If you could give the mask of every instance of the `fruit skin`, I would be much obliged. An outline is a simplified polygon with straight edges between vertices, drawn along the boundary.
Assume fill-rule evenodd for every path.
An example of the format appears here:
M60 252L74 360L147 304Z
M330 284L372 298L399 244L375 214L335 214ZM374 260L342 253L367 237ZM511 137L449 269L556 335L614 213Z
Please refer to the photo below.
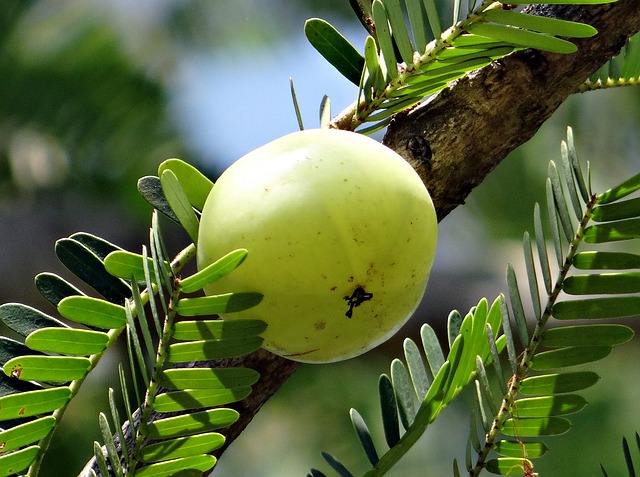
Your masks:
M205 288L207 294L247 291L263 293L261 304L244 312L228 314L225 319L258 318L268 323L263 347L274 353L301 362L334 362L362 354L391 337L410 317L422 298L435 254L437 238L437 220L431 198L416 172L395 152L374 140L359 134L340 130L316 129L289 134L249 153L230 166L216 182L203 208L198 241L198 265L200 269L232 250L245 247L249 252L245 262L229 275Z

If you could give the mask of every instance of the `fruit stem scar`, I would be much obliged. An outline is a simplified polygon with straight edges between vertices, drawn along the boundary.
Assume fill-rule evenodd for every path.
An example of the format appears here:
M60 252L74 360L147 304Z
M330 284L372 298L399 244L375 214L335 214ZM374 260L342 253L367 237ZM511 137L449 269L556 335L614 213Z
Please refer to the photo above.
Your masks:
M344 298L347 302L349 306L348 310L345 314L348 318L352 318L354 308L369 300L373 299L373 293L366 292L364 288L359 285L354 291L351 296L345 296Z

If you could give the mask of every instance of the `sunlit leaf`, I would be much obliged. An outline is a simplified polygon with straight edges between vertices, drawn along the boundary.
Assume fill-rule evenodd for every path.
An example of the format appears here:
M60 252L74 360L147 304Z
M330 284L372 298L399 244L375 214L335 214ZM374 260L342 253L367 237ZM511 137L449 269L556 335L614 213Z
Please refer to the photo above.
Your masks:
M602 243L634 239L640 237L640 218L636 218L603 223L587 227L584 232L584 241L587 243Z
M232 409L219 408L155 420L151 423L146 425L141 428L143 434L147 437L153 439L159 439L186 436L208 432L233 424L239 418L239 413Z
M20 356L6 362L3 368L6 375L29 381L29 380L45 382L64 382L82 378L88 371L91 365L91 361L87 358L83 357L49 356Z
M397 67L398 60L396 59L395 48L392 38L385 7L380 0L374 0L372 4L372 11L373 17L376 27L376 37L381 56L384 61L385 69L386 73L385 80L389 81L396 78L398 74Z
M231 293L201 297L189 298L184 298L178 301L176 308L178 314L186 317L211 315L229 313L243 311L257 305L262 301L263 295L258 293L246 292Z
M599 319L616 318L630 316L637 316L640 312L640 296L621 296L619 297L607 297L576 300L568 300L556 303L552 309L552 313L555 318L559 320L588 319Z
M206 320L180 321L174 324L173 338L182 341L193 341L205 339L216 339L241 338L247 336L258 335L267 329L267 325L264 321L247 319L239 320L217 320Z
M613 188L597 196L597 204L608 204L619 200L640 189L640 173L639 173Z
M200 455L183 458L152 464L135 471L136 477L166 477L177 476L179 472L190 469L194 469L202 473L209 470L214 467L217 461L216 457L209 455Z
M7 476L11 476L28 468L36 458L40 450L40 446L32 446L4 455L0 455L0 476L4 477Z
M210 360L237 357L246 355L258 349L262 345L263 339L257 336L251 336L239 338L230 338L219 340L204 340L175 343L170 345L168 359L174 363L181 362Z
M142 450L140 456L144 462L157 462L209 453L223 445L225 441L225 437L218 433L206 433L198 435L171 439L145 446Z
M350 81L356 85L360 83L361 75L365 62L364 58L350 42L332 26L324 20L315 18L305 21L304 30L306 36L309 41L320 54L342 74Z
M35 331L27 336L25 342L31 349L41 351L58 353L62 354L87 356L101 352L105 349L109 340L109 336L104 333L96 331L65 328L44 328Z
M573 392L587 388L595 384L600 378L596 373L589 371L574 372L558 374L547 374L539 376L526 377L520 384L519 390L522 394L529 395L536 395L555 394Z
M179 159L173 158L163 161L158 168L158 177L161 177L165 170L171 170L174 174L182 186L187 197L192 206L199 210L203 209L206 200L213 186L213 182L205 176L197 169L191 165Z
M585 251L575 254L572 260L572 265L577 268L591 270L597 269L608 270L622 270L627 269L640 268L640 255L623 252L597 251Z
M161 384L169 389L222 389L232 387L251 386L259 379L259 373L249 368L244 368L234 367L232 368L176 368L163 371L161 375Z
M56 419L51 416L47 416L11 428L6 430L0 431L0 448L3 454L38 441L47 435L53 428L56 424Z
M199 290L211 283L229 274L243 263L247 256L248 252L246 249L239 249L231 252L190 276L180 280L179 286L184 293L191 293Z
M531 458L538 458L545 454L548 450L547 446L541 442L528 442L504 440L499 440L494 445L494 450L501 455L511 457L521 457L525 455Z
M582 23L541 16L522 13L511 10L495 9L489 9L482 12L480 16L488 21L512 26L543 33L547 33L552 35L568 37L579 37L581 38L594 36L598 31L592 26Z
M128 280L132 278L143 283L146 280L144 268L143 257L139 254L126 251L114 251L105 258L104 265L107 271L111 274L117 277L123 278ZM150 269L153 269L154 265L152 258L147 258L148 265ZM154 275L151 279L155 279Z
M487 461L485 467L488 472L498 475L505 475L509 476L514 475L522 475L525 470L532 467L531 461L523 457L518 458L512 457L502 457L491 459Z
M525 418L521 419L515 418L510 418L505 421L501 430L505 435L521 437L533 437L559 435L568 431L571 427L571 422L565 418L559 417L546 417L542 418Z
M561 348L543 352L536 354L532 361L531 368L535 370L544 370L567 367L591 362L599 360L609 355L611 351L611 346L577 346L571 347Z
M640 291L640 272L624 272L622 273L615 273L576 275L568 277L562 284L562 289L567 293L575 295L621 294L630 293L635 293Z
M58 310L62 316L76 322L105 329L116 329L125 325L126 321L126 315L124 307L102 300L91 297L83 296L71 296L62 300L58 306Z
M594 221L601 222L605 222L633 218L640 216L640 198L631 199L597 206L592 209L591 213L591 217Z
M471 33L507 42L524 47L537 49L550 52L568 54L577 51L576 45L568 41L549 35L501 25L482 23L473 23L466 28Z
M178 218L182 226L188 234L193 243L197 243L199 223L196 215L186 194L182 185L174 173L170 169L164 170L160 178L165 197Z
M543 417L571 414L580 411L587 405L587 401L581 396L576 394L563 394L561 395L552 395L518 399L515 403L513 409L518 418Z
M67 387L55 387L16 394L6 395L0 398L0 420L5 421L11 419L21 418L39 415L54 411L67 403L71 396L71 389Z
M248 385L244 386L238 386L216 389L190 389L166 392L156 396L153 407L158 412L170 412L219 406L239 401L247 397L251 391L251 386Z

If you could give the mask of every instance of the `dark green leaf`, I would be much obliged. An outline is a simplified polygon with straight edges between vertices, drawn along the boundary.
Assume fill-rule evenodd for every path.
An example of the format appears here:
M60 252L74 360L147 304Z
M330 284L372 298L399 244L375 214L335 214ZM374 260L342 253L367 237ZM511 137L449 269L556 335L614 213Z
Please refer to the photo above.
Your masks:
M147 437L153 439L160 439L185 436L209 432L232 424L239 418L239 413L232 409L218 408L156 420L149 424L141 428L143 434Z
M571 414L580 411L587 405L587 401L581 396L576 394L564 394L560 395L553 395L519 399L514 403L513 412L518 418L543 417Z
M599 319L616 318L639 315L640 306L640 296L621 296L619 297L610 297L576 300L568 300L557 303L553 306L552 313L555 318L559 320L588 319Z
M566 4L568 0L545 0L541 1L537 0L519 0L518 3L519 5L534 4ZM587 5L598 4L611 3L617 0L571 0L569 3L579 5Z
M35 278L35 285L44 298L57 307L58 303L65 297L75 295L83 295L83 293L64 279L53 273L39 273Z
M640 174L637 174L619 185L597 196L597 204L606 204L614 202L621 199L634 192L640 189Z
M595 384L600 378L596 373L589 371L574 372L558 374L549 374L525 378L520 385L519 390L522 394L529 395L537 395L567 393L585 389Z
M578 252L572 259L573 266L579 269L585 269L592 270L596 269L609 270L622 270L627 269L640 268L640 255L622 252L592 251Z
M535 317L538 319L542 316L542 314L536 269L534 265L533 254L530 237L528 232L525 232L523 238L523 249L528 281Z
M546 191L547 211L551 228L554 248L559 269L562 268L564 260L563 255L563 251L560 233L558 213L557 212L551 179L547 178L546 185Z
M249 368L238 368L177 368L165 370L161 375L161 384L169 389L179 390L180 389L215 389L232 388L252 385L259 379L259 373Z
M52 412L66 404L71 397L71 389L67 387L55 387L16 394L6 395L0 398L0 421L4 421L12 419L29 417Z
M73 273L89 285L106 299L112 303L121 304L131 295L130 288L121 280L109 274L105 269L102 261L92 252L86 247L79 242L69 238L57 240L55 247L56 254L61 262Z
M30 446L15 452L0 456L0 476L11 476L28 468L35 460L40 450L40 446Z
M229 274L242 264L246 258L248 253L247 249L237 249L227 254L196 273L186 278L180 280L179 285L184 293L191 293L200 290L209 284Z
M336 459L331 455L325 452L321 452L322 457L326 460L329 465L342 477L354 477L346 468L341 462Z
M109 340L109 336L105 333L95 331L65 328L44 328L35 331L27 336L25 343L33 350L57 353L69 355L74 355L87 356L101 352L105 349Z
M71 235L69 238L75 240L83 245L93 253L102 261L109 253L120 249L121 248L106 240L91 234L84 232L79 232Z
M571 423L567 419L560 417L547 417L543 418L525 418L521 419L515 418L507 419L503 425L501 431L506 435L520 437L533 437L559 435L568 431L571 427Z
M171 170L179 181L188 199L192 206L199 210L203 209L206 200L213 186L213 182L205 176L197 169L191 165L179 159L173 158L161 163L158 169L158 177L161 177L165 170Z
M541 342L544 346L549 347L584 346L613 346L621 344L630 340L634 335L633 330L627 326L619 324L593 324L589 325L570 326L545 329L541 337Z
M560 176L554 161L550 161L548 169L549 177L551 183L557 215L559 222L562 227L565 237L568 242L572 241L574 237L574 232L570 214L568 208L567 202L564 191L562 187Z
M514 315L516 328L520 340L523 347L528 347L529 338L525 314L519 290L515 271L509 263L507 270L507 282L510 302L512 311Z
M379 379L379 391L381 408L382 420L386 442L390 448L394 447L400 440L398 410L394 390L390 379L387 375L382 374Z
M71 296L62 300L58 306L58 310L62 316L70 320L80 323L105 329L116 329L125 325L126 321L126 315L124 307L113 303L91 297L83 296Z
M262 301L263 295L258 293L246 292L231 293L201 297L189 298L184 298L178 301L176 307L176 311L179 315L187 317L194 316L202 316L238 312L251 308L257 305Z
M161 182L159 178L155 176L147 176L139 179L137 186L140 194L151 206L176 223L180 223L177 217L171 208L162 190Z
M52 327L67 327L62 322L50 316L43 313L36 309L26 305L16 303L0 304L0 319L6 326L20 335L25 336L38 329Z
M157 412L170 412L219 406L239 401L247 397L251 391L251 386L247 385L217 389L190 389L178 391L171 391L158 395L155 399L153 407Z
M595 225L586 228L584 232L584 240L588 243L602 243L634 239L640 237L640 218L629 219L612 222L608 222Z
M0 373L0 397L3 396L16 393L20 393L30 391L41 389L41 386L35 384L30 382L21 381L17 379L6 376L4 373Z
M219 340L210 340L192 341L180 343L175 343L169 346L169 352L168 359L173 363L193 361L198 361L220 359L244 356L258 349L262 345L263 339L257 336L250 336L239 338L230 338Z
M533 358L531 368L535 370L546 370L571 366L587 363L599 360L609 355L611 351L611 346L577 346L552 350L539 353Z
M197 456L191 456L187 458L183 458L152 464L135 471L136 477L179 477L185 470L194 469L198 471L200 475L214 467L217 461L216 457L209 455L201 455Z
M102 437L112 472L117 477L123 477L124 471L112 432L111 431L105 414L101 412L99 414L99 425Z
M268 328L265 322L258 320L242 319L244 320L207 320L179 321L174 326L173 338L180 341L195 341L205 339L217 339L240 338L253 335L259 335Z
M87 358L83 357L49 356L21 356L12 359L5 363L3 368L6 375L27 381L54 382L64 382L79 379L86 375L91 365L91 361Z
M218 433L205 433L198 435L171 439L149 445L143 448L141 452L141 459L145 462L157 462L209 453L223 445L225 441L225 437Z
M314 18L306 21L304 28L305 35L314 48L331 64L350 81L356 85L359 85L362 71L364 67L365 61L363 57L351 43L332 26L324 20Z
M378 455L376 450L369 430L363 418L355 409L350 409L350 415L353 426L361 445L371 465L375 466L379 459Z
M460 332L461 327L463 322L463 318L461 314L456 310L450 311L447 321L447 330L448 344L451 349L454 342Z
M576 295L620 294L631 293L635 293L640 291L640 272L627 272L623 273L613 273L599 274L577 275L566 278L562 284L562 288L566 293Z
M530 458L538 458L545 454L548 450L547 446L541 442L528 442L504 440L500 440L494 444L494 450L501 455L511 457L519 457L526 456Z

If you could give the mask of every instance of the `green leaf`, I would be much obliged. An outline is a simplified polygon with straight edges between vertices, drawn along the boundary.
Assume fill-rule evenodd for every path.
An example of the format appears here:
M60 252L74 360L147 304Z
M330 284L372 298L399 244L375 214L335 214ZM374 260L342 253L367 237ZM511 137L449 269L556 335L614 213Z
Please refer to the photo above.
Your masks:
M173 338L180 341L195 341L205 339L216 339L239 338L254 335L259 335L268 328L266 323L259 320L244 319L242 320L206 320L180 321L174 324L174 329Z
M62 316L76 322L105 329L115 329L120 328L126 324L126 313L124 307L113 303L91 297L83 296L71 296L62 300L58 306L58 310Z
M100 260L104 260L107 255L112 252L120 249L118 246L104 239L92 234L85 232L78 232L71 235L69 238L79 242L97 256Z
M210 340L192 341L180 343L175 343L170 345L168 358L170 362L176 363L180 362L197 361L220 359L244 356L258 349L262 345L263 339L257 336L250 336L239 338L230 338L219 340Z
M536 270L534 263L531 241L528 231L523 234L523 250L529 287L535 316L538 320L542 315L542 311L540 301L540 295L538 287L538 282Z
M435 0L423 0L427 17L429 22L430 28L435 38L439 37L442 32L442 27L440 21L436 3Z
M587 401L581 396L576 394L565 394L561 395L553 395L519 399L515 402L512 413L517 414L518 418L541 417L564 415L574 413L580 411L587 405Z
M178 301L176 306L176 310L179 315L187 317L194 316L200 316L220 314L237 312L246 310L257 305L262 301L263 295L258 293L246 292L232 293L202 297L188 298L184 298Z
M413 63L413 56L414 48L411 42L405 20L405 16L400 4L400 0L384 0L384 5L391 28L392 34L403 61L407 64Z
M613 188L597 196L596 204L606 204L614 202L623 198L640 189L640 173L639 173Z
M424 52L428 43L427 34L428 30L425 21L426 17L423 10L422 1L406 1L407 15L415 43L415 50L420 53ZM406 63L413 63L413 60L412 60Z
M640 268L640 255L622 252L590 251L576 253L572 260L572 265L577 268L591 270L595 269L610 270L619 270L636 268Z
M534 376L526 378L520 384L519 390L522 394L529 395L555 394L572 392L588 388L596 383L600 378L596 373L589 371L574 372L558 374L547 374L539 376Z
M170 412L219 406L239 401L247 397L251 391L251 386L239 386L217 389L189 389L177 391L169 391L156 396L153 408L158 412Z
M371 465L375 466L379 460L379 458L372 439L371 434L363 418L353 407L350 411L350 415L353 426L362 447Z
M513 457L501 457L488 460L485 467L488 472L498 475L521 475L528 469L532 469L532 463L527 459L522 456L518 458Z
M55 306L65 297L75 295L84 295L81 291L59 276L51 273L44 272L39 274L35 277L35 283L36 287L43 297Z
M158 177L162 177L165 170L169 170L173 172L181 185L188 199L192 206L199 210L203 210L205 202L210 192L214 185L212 181L205 176L197 169L191 165L179 159L173 158L166 160L159 165L158 172Z
M141 195L151 206L176 223L180 224L179 220L169 204L162 189L160 178L155 176L147 176L139 179L137 184L138 190Z
M322 457L326 460L329 465L342 477L354 477L352 473L348 471L344 465L339 461L331 455L325 452L321 452Z
M632 218L640 216L640 198L636 198L604 205L599 205L593 208L591 212L591 218L597 222L606 222Z
M107 300L113 303L122 304L131 294L130 289L127 284L118 278L113 276L106 271L103 263L98 256L85 246L79 242L69 238L57 240L55 247L55 251L58 258L69 270L89 285Z
M592 324L590 325L568 326L547 329L542 333L541 342L544 346L549 347L584 346L613 346L621 344L630 340L634 335L634 331L627 326L619 324Z
M587 227L584 232L584 241L588 243L602 243L627 240L640 238L640 218L636 218L604 223Z
M314 18L306 21L304 27L304 31L308 40L317 51L344 76L355 85L359 85L365 62L364 58L352 44L331 25L323 20Z
M548 451L548 447L543 442L528 442L505 440L495 442L494 449L500 455L511 457L521 457L525 455L530 458L538 458L544 455Z
M67 327L64 323L36 309L26 305L15 303L0 304L0 320L9 328L22 336L26 336L38 329L52 327Z
M570 421L561 417L546 417L542 418L522 418L524 419L510 418L505 421L501 430L506 435L520 437L533 437L559 435L568 431L571 427Z
M563 230L567 242L572 242L574 235L574 231L567 203L559 173L554 162L550 160L548 170L548 176L550 180L558 219Z
M202 473L207 471L214 467L217 461L216 457L209 455L201 455L182 458L154 464L141 468L135 472L135 477L167 477L178 476L178 472L194 469Z
M619 297L610 297L563 301L555 304L552 309L552 315L559 320L588 319L598 319L617 318L637 315L640 308L640 296L621 296Z
M515 320L516 329L520 340L523 347L528 346L529 338L525 313L520 295L515 271L509 263L507 270L507 282L509 295L509 299Z
M109 336L102 332L86 330L65 328L44 328L35 331L28 335L24 343L34 350L71 355L87 356L101 352L106 348L109 340Z
M405 357L407 366L415 392L421 402L427 394L430 384L425 365L419 350L415 342L407 337L403 344Z
M227 254L196 273L186 278L180 280L179 285L184 293L191 293L200 290L209 284L229 274L242 264L248 255L247 249L237 249Z
M176 368L163 371L161 375L161 384L167 388L175 390L186 389L219 389L240 387L253 385L259 379L259 373L252 369L236 367L237 368Z
M3 454L38 441L46 436L53 429L57 422L55 418L51 416L47 416L11 428L6 430L0 431L0 448Z
M64 382L82 378L88 371L91 365L91 361L87 358L83 357L49 356L20 356L7 361L4 365L3 369L6 375L27 381L56 382Z
M567 367L591 362L599 360L609 355L612 349L612 346L576 346L574 347L567 347L539 353L532 360L531 368L535 370L544 370Z
M569 294L576 295L618 294L635 293L640 291L640 272L626 272L622 273L616 273L576 275L566 278L562 284L563 291Z
M519 0L517 5L538 4L568 4L567 0L542 0L544 1L536 0ZM599 4L612 3L618 0L570 0L570 4L581 5L586 5Z
M223 445L225 441L225 437L218 433L205 433L198 435L171 439L149 445L143 448L140 455L141 459L145 462L156 462L210 453Z
M239 413L232 409L219 408L166 418L157 420L141 428L143 434L147 437L153 439L161 439L199 434L212 431L232 424L239 418Z
M576 45L568 41L545 34L520 29L507 26L483 23L475 23L468 26L467 30L471 33L491 38L527 48L533 48L549 52L566 54L573 53L577 51Z
M68 387L57 387L25 392L17 394L13 394L0 397L0 421L4 421L12 419L23 418L52 412L66 404L71 397L71 389Z
M582 23L541 16L522 13L511 10L493 9L482 11L481 17L490 22L493 22L557 36L582 38L591 37L597 33L596 29L589 25Z
M170 170L164 170L160 178L165 197L178 218L182 226L188 234L194 244L197 244L199 223L197 217L185 192L181 184L175 174Z
M397 68L398 61L396 58L394 42L391 38L391 33L388 21L386 10L384 6L380 0L374 0L372 4L372 9L373 17L376 27L376 37L380 52L384 62L386 74L383 78L387 81L396 78L398 73Z
M28 468L35 460L40 450L40 446L30 446L15 452L0 456L0 476L4 477L7 476L11 476Z
M416 411L414 403L415 397L409 374L404 364L399 359L394 359L391 364L391 376L400 418L404 428L408 429L415 419Z

